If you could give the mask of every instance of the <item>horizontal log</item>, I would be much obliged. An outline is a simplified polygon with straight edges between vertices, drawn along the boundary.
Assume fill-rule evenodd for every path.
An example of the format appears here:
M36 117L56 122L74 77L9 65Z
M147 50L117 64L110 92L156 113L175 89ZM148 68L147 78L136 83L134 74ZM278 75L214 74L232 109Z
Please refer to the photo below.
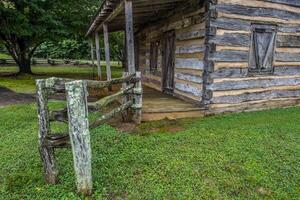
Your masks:
M276 55L276 61L291 62L300 62L300 54L296 53L280 53L278 52L274 55Z
M213 54L209 57L209 60L221 62L248 62L248 58L249 52L247 51L240 51L228 50L224 50L222 51L218 51ZM292 62L300 62L300 55L296 53L290 53L280 52L276 52L275 55L275 61Z
M236 34L225 33L224 35L218 36L213 37L209 42L211 44L221 45L236 46L249 46L250 42L250 34L242 34L234 33Z
M272 8L262 8L260 7L259 9L252 7L248 7L240 5L219 4L218 4L216 7L217 11L227 13L233 14L244 15L255 17L270 17L283 19L288 20L300 20L300 14L298 13L282 10L280 10Z
M248 68L230 68L226 69L220 69L216 70L210 74L211 78L220 78L239 77L247 77L248 75ZM299 66L275 66L274 69L274 75L299 75L300 73L300 71Z
M248 61L248 54L250 53L243 51L225 51L227 50L223 51L216 52L209 57L209 60L215 61L226 62L239 62Z
M293 86L300 85L300 77L292 77L294 76L288 77L283 78L281 77L275 77L273 76L269 78L267 77L263 79L252 79L246 78L248 79L244 81L242 77L239 81L234 80L232 81L229 80L221 82L214 83L208 86L207 85L207 89L216 91L233 90L247 89L256 88L265 88L277 86Z
M206 112L206 115L221 113L228 112L239 112L252 111L263 110L272 108L276 108L283 107L281 108L294 106L296 105L300 105L300 97L295 97L297 98L281 98L262 100L246 102L235 104L211 104L210 103L209 108Z
M176 50L175 52L176 54L191 53L203 53L205 50L205 46L203 45L190 45L186 46L176 46Z
M298 0L266 0L264 1L275 3L286 5L297 7L300 7L300 1Z
M66 123L68 123L68 112L66 108L65 109L52 111L50 112L49 119L51 121L56 121Z
M63 135L59 134L53 134L46 137L47 146L51 148L69 148L71 146L70 143L70 138L68 134Z
M116 108L107 114L106 114L102 116L98 119L91 123L90 128L95 128L97 127L107 120L108 120L120 113L126 110L132 106L133 104L133 102L131 101L129 101L124 104L117 108Z
M252 8L267 8L274 9L282 11L286 11L294 13L300 13L300 9L295 6L291 6L284 4L279 4L274 2L270 2L259 0L244 1L242 0L219 0L218 3L221 4L227 4L244 6Z
M299 47L300 49L300 36L292 36L286 35L288 36L279 36L277 37L276 46L279 47Z
M200 101L201 103L202 97L196 96L195 96L192 94L183 92L179 90L175 89L174 92L175 95L174 96L180 99L184 99L182 100L195 104L199 104ZM188 100L192 100L191 102Z
M176 60L175 58L175 67L178 68L193 69L197 69L202 70L204 68L204 64L202 60L198 59L192 59L194 58L186 59L177 58Z
M179 91L184 93L191 94L194 96L201 97L202 95L202 90L201 90L198 88L192 86L188 84L178 83L179 82L175 83L175 89L179 90Z
M250 93L246 93L238 95L231 95L225 96L213 97L211 101L213 103L224 103L228 104L233 103L240 103L244 102L268 99L279 98L299 97L300 97L300 90L273 90L269 91L259 92Z
M223 17L219 17L216 19L212 19L209 26L222 29L227 30L249 31L251 31L252 20L248 20L229 18ZM299 25L294 25L290 23L291 24L277 24L278 26L278 32L285 33L298 33L300 32L300 28ZM269 22L268 21L267 19L265 23Z
M179 79L192 82L198 83L202 84L203 83L202 76L198 75L195 74L195 75L184 73L180 73L176 72L174 76L178 79Z
M123 78L123 77L121 78L113 79L109 81L94 81L88 80L87 83L87 87L90 88L98 89L105 88L113 86L111 85L120 84L126 82L134 83L138 81L136 79L134 74L132 74L128 76Z
M123 96L128 94L130 90L132 90L134 88L134 84L131 84L125 88L114 94L103 98L96 102L92 103L89 104L89 107L94 107L97 111L101 110L106 106L113 102L119 100L117 99Z
M184 33L178 34L176 35L176 39L180 41L187 40L202 38L205 36L205 30L196 30L194 31L189 31Z

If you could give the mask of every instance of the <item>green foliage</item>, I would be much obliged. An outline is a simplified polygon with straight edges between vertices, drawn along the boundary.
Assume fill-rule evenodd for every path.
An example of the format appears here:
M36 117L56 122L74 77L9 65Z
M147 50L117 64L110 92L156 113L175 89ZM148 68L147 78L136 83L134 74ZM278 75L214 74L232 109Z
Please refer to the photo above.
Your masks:
M94 199L257 199L297 199L300 195L299 185L300 169L300 136L300 108L290 108L258 112L226 115L194 120L185 120L180 123L185 130L172 134L165 132L144 136L134 135L118 132L106 124L91 132L93 161L92 159L94 190ZM61 183L54 186L45 184L43 178L42 167L37 148L37 118L35 105L24 105L0 108L0 199L80 199L75 192L75 182L72 159L71 150L57 150ZM62 107L62 103L51 103L51 109Z
M65 39L58 41L51 41L43 43L37 50L35 54L36 57L43 58L67 59L90 59L91 57L90 41L84 36L77 35L69 39ZM122 61L124 58L124 34L121 32L117 32L115 33L110 33L109 36L110 48L110 52L111 60L118 61ZM100 36L101 58L105 58L104 45L103 37L101 34ZM96 56L93 57L96 59ZM93 42L94 44L94 37ZM95 44L94 47L95 49Z
M9 55L4 53L0 53L0 59L12 59L10 55L9 57Z
M61 41L57 42L47 42L43 43L37 51L35 55L36 57L43 58L74 59L89 59L90 57L90 45L86 39L82 38L77 38L79 39L65 39Z
M0 39L14 59L15 59L20 67L20 70L26 72L24 73L30 72L30 59L39 45L48 41L60 41L64 38L69 38L75 35L84 35L89 23L91 17L95 12L100 2L97 0L66 0L62 1L58 0L45 1L35 0L22 0L18 1L8 0L2 0L0 3ZM72 44L68 44L67 46L72 46Z

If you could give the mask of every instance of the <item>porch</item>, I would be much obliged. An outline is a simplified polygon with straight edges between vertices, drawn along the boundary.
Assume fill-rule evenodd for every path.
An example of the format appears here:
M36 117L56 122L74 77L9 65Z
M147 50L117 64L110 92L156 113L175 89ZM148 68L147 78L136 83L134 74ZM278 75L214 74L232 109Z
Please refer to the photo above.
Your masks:
M142 121L150 121L166 119L174 119L187 118L200 117L204 116L204 109L200 107L187 102L177 98L170 95L165 94L161 92L144 85L143 86L143 98L142 117Z

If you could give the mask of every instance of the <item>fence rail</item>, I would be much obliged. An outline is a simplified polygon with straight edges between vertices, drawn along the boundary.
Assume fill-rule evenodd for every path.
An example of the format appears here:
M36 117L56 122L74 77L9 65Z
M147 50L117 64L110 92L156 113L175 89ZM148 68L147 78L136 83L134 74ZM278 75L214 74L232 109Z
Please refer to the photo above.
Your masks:
M104 123L103 122L116 116L117 114L122 113L127 116L129 111L133 112L132 119L135 123L141 123L142 94L141 73L137 72L133 74L124 73L123 77L107 81L76 80L57 78L52 78L36 81L38 102L39 134L39 149L44 169L45 179L47 183L54 184L58 183L58 170L54 153L54 149L61 148L72 147L73 156L77 187L78 192L86 195L90 195L92 191L91 160L90 129L95 128ZM115 84L122 84L122 88L114 94L103 98L96 102L92 103L87 103L88 88L108 88ZM50 96L58 93L65 93L67 101L67 108L60 110L49 111L48 104ZM120 106L107 113L90 123L88 119L88 112L100 112L107 106L122 97L122 102ZM50 121L55 121L68 123L69 127L69 134L53 134L50 128Z
M35 59L35 58L31 60L31 64L36 65L40 65L38 64L45 65L53 65L51 66L58 65L63 65L68 64L76 66L81 65L93 65L92 62L92 61L71 60L55 59ZM7 58L3 59L0 59L0 64L4 64L11 65L16 64L15 60L11 58Z

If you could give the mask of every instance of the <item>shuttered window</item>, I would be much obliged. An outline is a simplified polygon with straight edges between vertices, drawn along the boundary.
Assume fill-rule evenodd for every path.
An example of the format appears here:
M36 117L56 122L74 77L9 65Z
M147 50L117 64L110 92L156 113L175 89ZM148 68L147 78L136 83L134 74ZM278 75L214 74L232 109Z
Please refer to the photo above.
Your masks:
M153 42L151 42L150 47L150 70L151 72L155 72L157 71L158 59L158 52L159 42L157 41Z
M251 43L249 59L249 72L252 73L256 73L260 74L267 73L272 73L274 70L273 64L274 58L274 53L276 44L277 26L273 25L269 25L253 24L252 27L252 32Z

